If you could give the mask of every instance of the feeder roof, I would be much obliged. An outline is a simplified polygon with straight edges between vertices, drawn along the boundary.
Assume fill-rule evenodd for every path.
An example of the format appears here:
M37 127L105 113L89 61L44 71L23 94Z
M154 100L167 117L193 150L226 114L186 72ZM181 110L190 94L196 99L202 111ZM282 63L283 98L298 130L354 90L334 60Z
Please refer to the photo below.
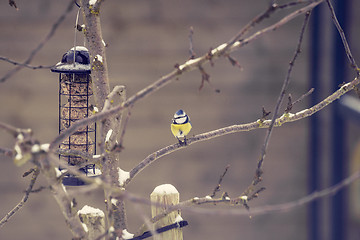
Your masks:
M82 46L76 46L75 56L74 58L74 47L72 48L64 54L61 60L61 62L57 63L51 70L52 72L67 73L91 74L91 69L89 53L87 48ZM74 63L74 59L75 57L75 62Z

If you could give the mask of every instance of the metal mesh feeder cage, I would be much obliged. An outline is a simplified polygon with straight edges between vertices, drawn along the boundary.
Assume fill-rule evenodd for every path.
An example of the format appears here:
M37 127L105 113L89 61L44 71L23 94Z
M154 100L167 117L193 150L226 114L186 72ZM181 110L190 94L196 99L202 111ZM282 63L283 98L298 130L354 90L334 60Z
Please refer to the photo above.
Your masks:
M62 60L50 70L59 74L59 135L77 121L92 116L91 105L91 97L93 93L92 89L91 70L90 60L88 50L84 47L79 46L71 49L63 55ZM96 154L96 124L94 123L79 129L60 144L60 150L73 150L85 152L91 155ZM98 169L96 169L94 164L86 164L87 161L80 157L60 154L60 159L67 161L68 165L75 166L79 166L81 171L90 176L96 176L100 174ZM63 184L73 186L82 185L85 183L74 175L68 174L63 178Z

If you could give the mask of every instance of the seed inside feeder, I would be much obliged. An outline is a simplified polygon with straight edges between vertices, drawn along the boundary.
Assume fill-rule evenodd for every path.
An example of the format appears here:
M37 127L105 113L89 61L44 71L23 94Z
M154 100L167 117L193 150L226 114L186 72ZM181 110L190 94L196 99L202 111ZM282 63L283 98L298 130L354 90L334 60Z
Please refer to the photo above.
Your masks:
M89 109L89 95L92 95L91 84L91 79L89 75L83 74L63 74L61 81L61 90L64 95L68 96L68 102L62 106L61 117L61 122L64 129L68 128L75 122L79 120L83 119L92 115L92 113ZM77 132L71 136L61 144L60 148L65 149L71 149L86 152L94 152L94 147L93 142L88 134L89 128L94 128L94 124L83 127L77 130ZM68 159L68 163L72 165L77 165L82 164L84 160L78 157L69 156L71 157L64 157ZM87 79L88 76L90 80Z
M90 152L88 153L94 152L94 143L90 137L85 131L84 133L80 134L74 134L70 136L67 140L63 141L61 145L60 146L61 149L70 149L79 151L84 152ZM84 163L84 161L82 158L73 156L62 156L62 159L66 159L70 165L79 165Z

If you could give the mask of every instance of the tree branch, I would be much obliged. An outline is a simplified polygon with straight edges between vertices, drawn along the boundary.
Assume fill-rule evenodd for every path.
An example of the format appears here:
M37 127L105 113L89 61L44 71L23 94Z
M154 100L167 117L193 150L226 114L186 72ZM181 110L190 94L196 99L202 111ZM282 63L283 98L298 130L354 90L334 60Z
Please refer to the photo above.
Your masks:
M303 1L299 0L301 1L292 2L281 5L276 4L274 0L267 9L262 13L257 16L240 30L240 32L238 33L231 39L226 43L226 47L222 50L225 53L234 43L238 41L247 33L258 24L262 22L265 19L270 17L276 10L281 9L282 9L300 4L309 3L309 1Z
M147 205L151 205L168 208L162 214L151 219L152 223L174 211L180 210L185 212L210 216L250 216L256 216L279 212L283 212L292 210L295 208L301 207L311 202L328 196L335 195L339 191L348 186L360 178L360 171L358 171L336 184L320 191L317 191L293 201L272 205L267 205L245 209L234 208L226 209L194 208L194 205L211 204L216 204L221 203L233 206L234 200L228 197L214 199L208 196L201 198L197 197L181 202L177 205L171 206L163 206L163 204L152 202L146 198L138 197L128 192L124 192L124 196L130 201L134 203ZM244 198L242 201L246 201Z
M63 215L69 227L73 234L73 236L79 239L86 237L87 233L84 228L77 213L76 209L76 205L73 200L74 200L67 192L63 184L59 180L57 176L56 169L58 167L54 167L52 163L51 165L53 155L49 153L38 152L33 154L34 159L34 163L40 166L40 169L44 177L45 177L49 184L53 194L53 196L58 204Z
M57 29L60 25L65 19L67 15L72 9L74 5L74 0L70 0L68 5L67 7L63 13L53 25L50 31L47 35L39 44L36 48L32 50L32 51L26 60L21 64L3 76L0 80L0 82L4 82L5 81L19 71L25 66L29 64L35 56L51 38L55 33Z
M176 69L166 75L165 75L147 87L141 90L129 98L124 103L105 111L101 112L85 119L77 121L55 138L51 144L50 148L54 149L58 145L67 137L76 132L80 128L103 119L122 111L126 108L133 105L138 101L148 96L152 93L167 85L174 79L183 73L198 69L200 65L223 56L223 49L228 45L222 44L211 51L212 58L210 60L207 54L195 59L191 59L180 65L176 65ZM229 50L231 52L236 50L239 48L244 46L253 41L263 34L273 31L277 29L286 23L312 9L325 0L321 0L312 3L286 16L276 23L255 33L249 37L241 41L235 42Z
M188 147L192 144L233 133L245 131L250 131L256 129L265 128L269 128L273 120L264 120L260 119L250 123L238 125L234 125L215 130L208 132L196 135L187 139L187 145L185 146L178 143L165 147L149 155L130 171L130 177L125 183L126 186L137 174L154 161L164 156L169 154L182 148ZM290 113L286 113L279 117L274 121L274 127L279 127L285 123L297 121L304 118L308 117L321 110L342 96L356 87L360 82L359 78L355 78L354 80L342 86L336 91L332 94L319 103L311 107L312 108L305 109L294 114Z
M106 97L109 95L110 91L108 75L108 71L106 59L105 48L102 37L102 32L100 20L99 8L95 8L93 5L89 5L89 1L82 0L81 2L84 20L85 26L85 36L88 44L90 56L91 60L90 61L92 68L92 73L94 94L96 99L96 106L101 110L102 110Z
M351 52L349 45L347 41L343 30L339 23L335 14L334 8L329 0L326 0L328 7L329 7L332 18L335 25L342 40L346 54L352 68L354 68L354 69L356 73L358 77L360 73L360 70Z
M14 155L14 151L12 149L4 148L0 147L0 155L2 155L12 158Z
M28 199L30 194L32 191L33 187L40 172L40 171L37 167L34 172L33 170L33 174L29 185L25 191L25 194L20 202L8 213L1 219L0 223L0 227L1 227L14 215L24 206Z
M38 65L40 66L33 66L28 64L22 63L17 62L8 58L0 56L0 60L7 62L14 65L19 66L25 67L31 69L48 69L54 66L55 65L47 66Z
M21 131L21 129L2 122L0 122L0 129L2 129L6 131L14 137L18 137L17 136Z
M249 215L256 216L263 215L272 213L289 211L295 208L297 208L316 200L325 197L336 194L337 192L353 183L355 181L360 178L360 171L358 171L339 183L332 186L319 191L314 192L310 194L296 200L284 203L272 205L268 205L250 208L250 210L242 209L212 209L198 208L188 207L190 200L182 203L172 208L173 211L180 209L187 212L199 214L210 215L221 215L232 216L230 215L239 216L243 215L247 216Z
M307 12L305 16L304 22L301 30L299 39L298 44L293 57L291 61L290 62L287 74L285 79L278 99L275 107L273 111L273 115L269 128L267 129L267 133L265 137L264 143L261 149L261 156L259 161L257 167L254 179L252 183L249 187L246 192L246 196L250 191L251 193L251 186L255 186L257 183L261 181L262 170L262 166L265 158L267 149L276 119L277 119L279 111L285 95L288 87L290 83L290 78L294 64L298 56L301 51L301 46L303 38L304 33L309 20L310 12Z

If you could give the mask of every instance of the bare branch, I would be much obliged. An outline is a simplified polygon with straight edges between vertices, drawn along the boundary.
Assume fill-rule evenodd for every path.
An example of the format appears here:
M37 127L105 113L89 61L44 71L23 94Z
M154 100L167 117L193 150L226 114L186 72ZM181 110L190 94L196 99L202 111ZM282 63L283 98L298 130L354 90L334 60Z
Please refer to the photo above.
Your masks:
M154 161L162 157L180 149L185 147L189 147L190 145L198 142L203 141L233 133L245 131L250 131L255 129L264 128L269 128L273 120L263 120L259 119L257 121L245 124L237 125L230 126L208 132L196 135L187 139L187 145L185 146L178 143L165 147L149 155L142 161L130 171L130 178L126 181L125 185L129 183L137 174ZM319 103L311 107L312 108L305 109L294 114L290 113L286 113L279 117L274 121L274 127L279 127L285 123L297 121L310 116L321 110L348 92L355 88L360 82L359 78L355 78L353 81L343 85L335 92L329 96Z
M0 122L0 129L4 129L6 131L10 134L14 136L15 137L19 134L20 130L20 129L13 126L9 125L5 123Z
M174 79L183 73L198 69L200 65L210 61L207 54L195 59L190 59L183 64L178 66L174 70L138 92L126 100L123 104L92 116L76 122L59 135L51 144L52 149L58 145L67 137L77 131L81 127L106 118L112 115L122 111L140 100L170 83ZM312 9L325 0L321 0L312 3L290 14L271 26L259 31L240 42L239 41L233 44L229 51L234 51L258 38L261 35L277 29L286 23ZM214 60L224 55L223 49L227 44L222 44L211 51L211 60Z
M301 46L303 38L304 33L309 19L310 13L311 12L307 12L305 16L304 22L301 30L299 39L297 47L294 55L291 61L290 62L286 78L285 79L278 99L275 107L273 111L273 116L265 138L264 143L261 150L261 157L258 163L254 181L253 180L253 185L256 185L258 181L261 181L262 169L263 161L264 161L268 145L275 122L277 118L278 114L289 84L290 82L290 78L294 64L297 58L301 51Z
M238 41L233 44L229 50L231 52L253 41L263 34L276 30L286 23L303 14L311 10L321 3L326 0L317 0L319 1L315 1L308 5L300 9L299 9L283 18L281 20L274 24L255 33L249 37ZM223 50L226 46L226 44L224 44L217 47L219 48L213 49L217 51L215 53L213 52L214 57L222 54Z
M206 82L211 86L210 80L210 76L204 69L200 64L199 69L202 77L201 78L201 83L199 87L199 91L201 91L204 86L205 82Z
M314 88L311 88L308 92L304 94L296 100L294 101L292 101L290 93L289 96L289 100L287 108L285 110L286 113L290 112L292 110L293 106L300 102L306 97L310 95L314 90Z
M115 199L121 203L127 198L132 202L149 204L148 200L137 198L118 186L118 183L109 181L104 174L103 178L91 178L78 171L79 166L68 166L65 161L60 161L54 155L54 151L63 140L83 126L101 120L102 127L101 131L102 137L101 142L105 145L104 138L105 130L112 130L118 127L118 134L109 135L113 143L121 132L119 145L122 146L123 138L131 112L131 107L138 101L148 96L163 87L181 74L198 68L203 76L200 89L209 78L203 67L207 63L213 64L214 59L226 56L233 65L240 66L238 62L228 55L232 52L256 39L261 35L275 30L296 17L306 13L304 24L301 30L297 48L289 67L286 77L271 120L266 120L266 110L262 118L251 123L230 126L194 136L188 139L186 146L177 143L163 148L149 155L130 171L130 177L122 187L126 186L137 174L154 161L177 150L198 142L232 133L263 128L268 130L262 147L261 158L258 162L255 177L250 187L239 196L232 198L225 192L220 198L214 198L220 187L229 166L225 169L211 195L201 198L194 198L169 208L168 212L180 209L190 212L202 212L206 214L221 214L248 215L249 211L242 209L229 210L227 214L225 210L206 210L192 209L189 205L211 204L224 203L230 205L242 205L249 209L247 202L256 197L264 188L256 189L252 187L261 181L262 167L273 128L280 126L284 123L300 120L321 110L328 105L357 86L360 81L357 77L351 82L343 85L335 92L321 102L310 108L294 114L290 113L293 105L308 95L310 93L305 94L298 100L294 102L290 99L288 108L281 117L279 112L290 81L290 77L294 63L298 56L304 32L309 16L308 12L325 0L313 1L299 1L280 6L273 1L270 7L266 11L255 18L247 25L233 38L202 56L196 59L192 44L193 29L190 30L190 59L169 73L129 98L124 97L119 104L114 104L114 97L121 93L120 85L109 92L106 62L99 60L98 55L105 59L104 47L98 46L102 42L99 18L100 5L105 0L97 0L93 6L88 7L89 12L84 12L85 17L91 18L91 24L85 26L85 30L94 29L93 35L87 35L88 40L96 34L95 44L91 50L92 58L92 66L95 70L95 84L102 87L97 94L97 105L102 111L82 120L77 121L51 142L50 151L40 153L29 151L33 163L37 165L48 181L65 218L72 230L75 237L82 238L87 235L76 217L75 209L72 205L73 201L61 183L61 180L54 169L59 165L66 167L68 171L91 185L85 191L101 188L105 190L108 212L108 218L112 227L116 221L118 231L123 228L125 217L118 215L118 219L114 217L119 211L124 212L121 204L114 204L110 200ZM339 184L320 192L311 194L293 202L259 208L252 208L250 212L254 215L286 210L303 205L320 197L329 195L350 184L354 180L353 175ZM268 17L278 9L296 5L301 3L309 3L308 5L290 14L274 24L257 32L246 39L242 39L254 26ZM36 54L51 37L60 22L60 18L43 42L35 49L23 64L0 56L0 60L16 65L20 68L25 67L34 69L46 67L28 65ZM71 150L67 151L59 150L63 155L79 156L91 162L95 162L100 160L86 153ZM109 172L114 173L116 159L103 147L101 159L113 158L107 161ZM341 28L337 23L338 30L343 40L349 60L359 74L359 70L352 56ZM4 129L17 138L24 131L0 122L0 129ZM24 198L14 209L25 203L33 187L30 182L31 189L26 191ZM120 120L125 109L128 113L120 133L121 128ZM0 148L0 154L14 155L13 151ZM4 222L17 212L12 210L9 217ZM327 0L329 6L333 13L332 4ZM9 75L0 80L4 81L13 74ZM28 146L35 146L34 142L30 142ZM114 144L110 150L114 150L117 144ZM71 9L69 5L69 10L64 14L64 18ZM335 25L338 20L333 15ZM354 178L359 178L360 172ZM36 169L37 173L36 178L40 171ZM93 16L85 16L89 13Z
M15 127L5 123L1 122L0 123L0 129L4 129L6 131L15 138L18 138L23 139L25 135L30 135L32 134L32 130L30 128L24 129Z
M60 208L61 211L69 227L72 232L74 237L79 239L84 238L87 234L77 214L76 207L75 209L73 198L69 195L64 186L59 180L57 176L56 169L51 162L56 161L53 155L49 153L40 153L33 155L35 164L36 162L40 167L42 174L46 179L51 187L52 192L54 193L53 195Z
M334 8L329 0L326 0L328 6L330 10L333 21L338 31L343 43L345 51L352 68L354 68L355 71L358 76L360 72L360 70L351 52L349 45L347 41L343 30L339 23L335 14Z
M111 119L112 121L112 126L113 127L109 128L111 126L107 125L106 126L107 121L102 121L100 122L101 128L104 131L101 131L101 140L99 144L100 152L103 155L105 155L106 151L111 151L109 150L113 149L116 144L117 138L120 131L122 115L120 111L120 113L115 115L115 117ZM116 96L120 96L120 103L124 102L126 98L126 95L125 86L121 85L117 85L119 86L115 86L105 99L103 108L101 112L104 112L108 110L113 106L115 105L115 98Z
M14 65L19 66L25 67L31 69L48 69L54 66L55 65L47 66L38 65L40 66L33 66L28 64L22 63L17 62L8 58L0 56L0 60L7 62Z
M98 160L98 158L94 158L94 156L86 152L82 151L80 151L72 149L58 149L56 152L64 156L68 156L79 157L85 160L86 160L85 165L96 163ZM83 167L82 165L81 167Z
M193 26L191 26L189 32L189 47L190 59L194 59L196 55L195 51L194 53L193 42L193 37L194 31Z
M273 1L265 11L257 16L240 30L240 32L235 35L235 36L226 43L226 47L222 50L225 54L229 48L233 46L234 43L238 41L251 29L255 26L260 23L265 19L270 17L276 10L294 6L299 4L308 3L310 2L308 1L299 1L287 3L283 5L279 5L274 2L276 1Z
M0 147L0 155L2 155L12 158L14 155L14 151L12 149L4 148Z
M318 199L333 195L344 188L348 186L360 178L360 172L359 170L337 184L319 191L317 191L293 201L272 205L268 205L256 207L252 207L250 210L246 209L232 208L228 209L194 208L194 205L221 203L232 205L233 201L229 198L223 198L213 199L209 197L205 197L201 198L195 197L191 199L181 202L177 205L171 206L166 206L167 210L162 214L151 219L152 222L164 217L171 212L179 210L190 213L200 214L212 216L220 216L218 215L227 216L256 216L280 212L289 211L302 206ZM124 197L134 203L149 205L162 206L162 204L153 202L145 198L138 197L126 191L124 192Z
M320 191L314 192L308 195L298 199L290 202L273 205L267 205L258 207L254 207L249 210L241 209L212 209L198 208L188 207L188 202L181 203L177 206L174 206L174 210L180 209L183 211L201 214L208 215L224 215L228 216L233 215L237 216L244 215L248 216L249 214L253 216L263 215L272 213L288 211L296 208L304 206L304 205L321 198L336 194L337 192L353 183L355 181L360 178L360 171L358 171L339 183L327 188Z
M127 110L128 110L127 115L124 121L121 133L119 139L119 143L116 145L121 148L123 147L123 143L125 134L127 127L127 125L131 115L132 106L129 106Z
M107 98L111 96L109 82L107 61L104 42L102 38L102 31L100 21L100 6L103 1L99 1L91 2L83 0L82 5L83 14L85 25L85 36L88 44L91 61L93 82L96 105L101 111L101 112L93 116L99 116L103 113L110 112L111 109L107 110L104 105L106 101L110 103ZM99 125L100 140L100 144L99 148L102 155L103 155L101 164L102 168L102 179L106 182L115 187L119 187L118 174L118 159L107 150L111 150L116 143L116 139L120 128L120 124L117 120L121 119L122 110L114 112L116 118L109 118L111 115L104 114ZM126 223L123 200L119 200L117 204L112 204L111 199L113 198L117 198L117 193L111 189L104 189L105 199L107 209L106 213L106 218L111 227L113 227L115 232L126 227ZM64 134L71 134L71 127L64 132ZM118 91L113 91L114 95ZM121 102L119 106L123 106Z
M2 227L5 223L9 221L9 219L17 213L24 205L27 201L31 192L32 192L33 187L40 172L40 171L37 167L33 172L33 174L29 185L25 192L25 194L20 202L8 213L4 216L0 222L0 227Z
M243 69L239 62L234 58L229 55L227 55L228 60L229 60L232 65L232 66L236 66L237 67L241 70L243 70Z
M300 102L306 97L313 93L314 89L315 88L311 88L308 92L304 94L299 98L292 103L292 105L294 105Z
M28 57L23 63L7 73L0 79L0 83L5 81L19 71L26 65L30 63L35 56L51 38L53 36L57 29L60 25L65 19L67 15L72 9L74 5L74 0L70 0L68 5L64 12L63 13L57 20L53 25L50 31L47 35L39 44L36 48L32 50L32 51Z
M268 205L257 207L242 209L233 208L231 209L218 209L198 208L194 208L193 205L214 204L222 203L232 205L241 203L243 205L247 203L248 199L247 197L242 195L236 198L231 199L231 198L227 196L215 199L208 196L202 198L196 197L182 202L174 206L166 206L167 209L161 214L151 219L151 222L155 222L173 211L181 210L186 212L213 216L216 215L223 215L227 216L232 215L238 216L247 215L261 215L292 210L293 209L304 205L321 198L336 194L340 190L348 186L355 181L360 178L360 171L358 171L353 174L339 183L320 191L312 193L296 200L290 202L273 205ZM134 203L166 207L162 204L157 202L152 202L146 198L136 196L127 191L122 191L121 196ZM261 188L253 194L255 195L264 189ZM257 197L252 195L252 198Z
M227 172L230 166L231 165L227 165L223 173L220 177L218 183L214 189L213 192L210 196L211 198L215 197L216 193L219 191L220 191L221 184L223 180L223 179Z
M106 56L105 47L103 43L102 34L99 11L100 11L100 6L103 1L96 1L95 5L89 5L89 1L82 0L81 3L85 26L85 35L88 45L90 55L91 59L92 71L92 75L94 87L94 92L96 99L96 106L101 110L102 110L106 97L109 95L110 91L108 75L107 59ZM100 62L99 57L102 57Z

